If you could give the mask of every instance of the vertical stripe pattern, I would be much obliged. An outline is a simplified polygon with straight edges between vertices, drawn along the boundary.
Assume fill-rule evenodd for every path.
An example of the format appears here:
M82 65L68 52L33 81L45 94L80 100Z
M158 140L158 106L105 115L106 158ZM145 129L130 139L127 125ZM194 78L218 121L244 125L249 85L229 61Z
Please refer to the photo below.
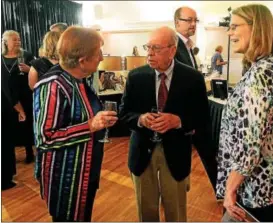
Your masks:
M50 76L46 76L35 86L34 93L34 122L35 144L38 149L38 153L35 165L35 174L37 179L41 185L41 196L46 202L51 215L57 217L71 221L84 221L84 215L87 208L87 202L90 180L92 177L92 169L99 170L101 169L92 166L92 160L95 134L91 133L89 129L88 120L95 115L92 109L87 93L83 84L59 68L52 71Z

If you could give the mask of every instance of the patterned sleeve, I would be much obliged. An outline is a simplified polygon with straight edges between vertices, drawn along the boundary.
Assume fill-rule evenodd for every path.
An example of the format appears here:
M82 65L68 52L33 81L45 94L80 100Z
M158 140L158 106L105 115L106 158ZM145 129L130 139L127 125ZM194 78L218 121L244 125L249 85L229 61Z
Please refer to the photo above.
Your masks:
M244 176L250 176L254 168L258 165L260 161L260 157L261 149L263 145L268 129L270 129L270 122L268 114L271 106L272 109L272 93L270 93L270 89L268 79L265 74L266 70L262 67L258 67L257 69L251 71L256 73L251 76L251 80L248 85L244 90L240 100L238 100L238 116L236 124L237 138L233 140L238 140L238 148L233 148L232 157L232 169Z
M35 89L34 94L33 106L34 108L34 124L35 144L37 148L44 149L60 149L58 148L74 145L80 143L90 141L91 135L87 121L73 125L69 125L70 113L66 113L65 110L68 104L68 100L60 87L57 83L53 81L39 86Z

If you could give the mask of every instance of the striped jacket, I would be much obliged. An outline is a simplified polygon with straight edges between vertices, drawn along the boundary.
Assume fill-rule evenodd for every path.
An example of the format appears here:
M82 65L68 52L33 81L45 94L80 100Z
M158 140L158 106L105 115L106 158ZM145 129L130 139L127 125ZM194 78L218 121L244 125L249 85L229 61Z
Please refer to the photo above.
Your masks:
M38 153L35 165L35 175L40 184L41 196L46 202L51 215L64 218L71 221L83 221L85 209L88 208L87 201L88 190L91 182L99 182L100 172L103 154L103 144L96 141L103 136L103 131L96 132L91 134L89 128L87 120L92 117L101 109L101 105L96 95L86 88L83 82L75 78L63 70L58 64L52 68L35 86L33 103L34 113L34 125L35 143Z

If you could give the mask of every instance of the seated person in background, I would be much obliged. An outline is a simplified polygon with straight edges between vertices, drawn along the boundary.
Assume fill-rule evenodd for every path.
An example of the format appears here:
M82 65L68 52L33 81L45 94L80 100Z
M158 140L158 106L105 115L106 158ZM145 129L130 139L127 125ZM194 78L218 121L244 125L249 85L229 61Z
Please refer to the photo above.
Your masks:
M199 51L199 48L198 47L194 47L193 49L193 53L196 61L197 66L199 71L201 71L201 66L200 68L201 62L201 61L198 55Z
M43 57L31 61L31 65L32 65L29 72L29 87L33 90L34 86L41 77L42 76L54 65L58 63L59 59L56 49L57 43L61 35L60 32L48 31L43 40Z
M273 19L272 14L267 7L259 4L252 4L233 9L230 27L228 34L233 44L234 53L243 53L245 58L252 63L251 67L244 75L235 87L233 92L229 97L222 114L218 159L218 167L217 194L219 198L224 198L224 206L227 210L222 220L225 221L246 221L246 212L235 204L237 202L245 209L260 221L273 221L273 110L273 56L272 52L273 40Z
M60 32L61 33L65 31L68 27L69 26L65 23L56 23L52 25L51 24L50 31Z
M219 72L219 74L222 74L223 66L224 65L228 64L226 63L228 62L224 61L221 54L223 50L223 47L220 45L215 48L215 53L212 57L211 60L212 70L215 70Z

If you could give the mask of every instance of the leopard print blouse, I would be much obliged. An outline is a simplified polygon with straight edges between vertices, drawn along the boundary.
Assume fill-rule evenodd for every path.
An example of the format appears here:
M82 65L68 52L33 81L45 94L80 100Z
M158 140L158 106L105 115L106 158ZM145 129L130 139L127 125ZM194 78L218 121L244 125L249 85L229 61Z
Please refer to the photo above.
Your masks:
M237 192L245 206L252 208L264 207L273 204L273 55L262 58L253 65L242 78L235 88L233 92L228 99L227 103L223 111L220 134L219 150L217 160L218 158L217 197L222 199L225 194L226 181L229 173L233 170L244 176L245 180L241 185Z

